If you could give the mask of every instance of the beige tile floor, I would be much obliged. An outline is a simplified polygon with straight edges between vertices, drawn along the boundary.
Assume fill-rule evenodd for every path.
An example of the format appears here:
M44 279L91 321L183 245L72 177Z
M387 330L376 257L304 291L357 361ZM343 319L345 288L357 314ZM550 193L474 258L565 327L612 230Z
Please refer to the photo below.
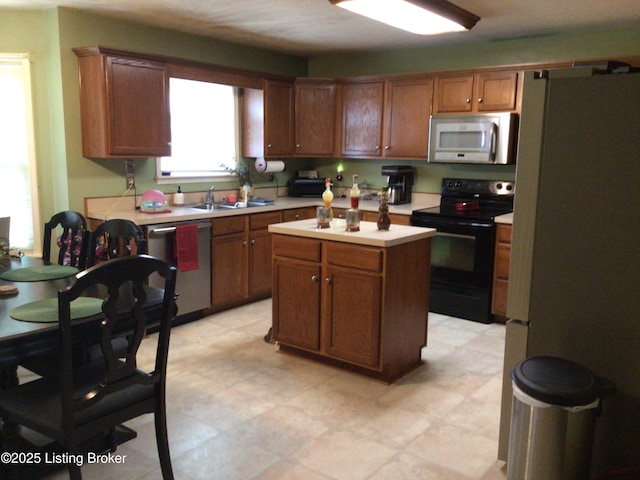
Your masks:
M168 416L170 445L175 477L181 480L243 480L248 479L333 480L412 480L505 480L505 463L496 460L497 452L504 327L496 324L486 325L430 313L429 342L423 353L424 364L392 385L385 385L306 360L275 352L275 347L262 340L271 322L271 300L264 300L175 328L172 333L168 386ZM119 447L117 454L126 455L121 465L88 464L83 467L84 479L160 479L152 417L148 415L131 422L139 437ZM64 471L48 479L68 478Z

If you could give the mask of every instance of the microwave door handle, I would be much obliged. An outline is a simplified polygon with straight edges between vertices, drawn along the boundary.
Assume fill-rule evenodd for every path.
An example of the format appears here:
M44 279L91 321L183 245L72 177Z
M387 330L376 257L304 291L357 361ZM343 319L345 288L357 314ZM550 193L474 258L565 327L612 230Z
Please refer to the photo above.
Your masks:
M498 126L494 123L492 123L491 130L491 151L492 159L494 160L496 159L497 149L497 133Z

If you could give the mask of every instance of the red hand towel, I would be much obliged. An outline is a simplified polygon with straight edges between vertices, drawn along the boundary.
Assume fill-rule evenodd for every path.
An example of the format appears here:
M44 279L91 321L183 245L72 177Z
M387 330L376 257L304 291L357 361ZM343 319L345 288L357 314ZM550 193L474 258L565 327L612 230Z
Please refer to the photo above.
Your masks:
M185 225L176 226L175 248L176 264L179 271L190 271L199 269L198 249L198 241L197 234L198 226L195 224L189 224Z

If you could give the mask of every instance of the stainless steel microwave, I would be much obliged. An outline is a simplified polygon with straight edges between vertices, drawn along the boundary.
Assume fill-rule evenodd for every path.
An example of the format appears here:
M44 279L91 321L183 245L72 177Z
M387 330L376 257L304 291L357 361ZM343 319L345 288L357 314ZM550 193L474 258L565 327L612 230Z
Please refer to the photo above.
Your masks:
M435 163L514 164L518 123L518 116L514 113L506 113L493 113L469 115L432 115L430 119L429 146L428 162Z

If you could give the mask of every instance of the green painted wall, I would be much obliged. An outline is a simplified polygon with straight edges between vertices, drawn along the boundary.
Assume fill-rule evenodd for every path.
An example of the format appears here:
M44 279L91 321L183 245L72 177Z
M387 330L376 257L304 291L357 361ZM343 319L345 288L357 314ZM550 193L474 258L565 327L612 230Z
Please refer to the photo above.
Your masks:
M88 160L81 154L80 112L77 73L77 60L71 49L79 46L100 45L128 50L179 57L262 72L299 76L307 76L307 59L151 27L92 14L75 9L59 8L44 10L17 10L0 8L0 52L28 52L32 59L32 75L37 158L42 223L57 211L69 208L84 212L84 198L96 196L116 196L124 193L124 166L121 160ZM136 160L136 180L139 193L158 186L154 183L155 164L152 159ZM185 190L202 190L209 185L191 184ZM163 186L162 191L174 191L172 186Z
M309 75L320 77L324 76L333 77L416 72L471 68L485 66L521 65L551 62L571 61L579 59L607 58L640 54L640 29L637 24L616 27L584 30L509 40L480 41L459 43L449 46L382 51L378 52L328 55L309 58Z
M333 77L438 70L497 65L518 64L625 55L640 55L640 29L631 26L592 30L507 41L485 41L444 47L323 56L307 59L156 28L67 8L34 11L0 8L0 52L29 52L32 58L32 74L36 132L36 149L40 187L41 217L47 219L57 211L68 208L84 211L84 197L120 195L124 193L124 166L119 160L90 160L82 157L76 58L71 48L98 44L122 49L173 56L258 71L296 76L324 76ZM408 163L403 162L321 159L309 160L287 160L287 172L276 176L281 184L299 168L318 168L320 175L333 177L341 164L347 183L352 173L359 173L360 179L376 187L382 186L384 179L380 174L380 165ZM447 176L512 179L515 175L515 167L441 166L428 165L424 162L410 162L416 167L415 191L438 192L441 178ZM139 192L158 186L154 183L155 166L152 159L136 160L136 180ZM193 184L185 187L186 191L203 190L207 185ZM258 174L254 183L261 185L266 179ZM173 186L159 188L166 192L173 191Z

